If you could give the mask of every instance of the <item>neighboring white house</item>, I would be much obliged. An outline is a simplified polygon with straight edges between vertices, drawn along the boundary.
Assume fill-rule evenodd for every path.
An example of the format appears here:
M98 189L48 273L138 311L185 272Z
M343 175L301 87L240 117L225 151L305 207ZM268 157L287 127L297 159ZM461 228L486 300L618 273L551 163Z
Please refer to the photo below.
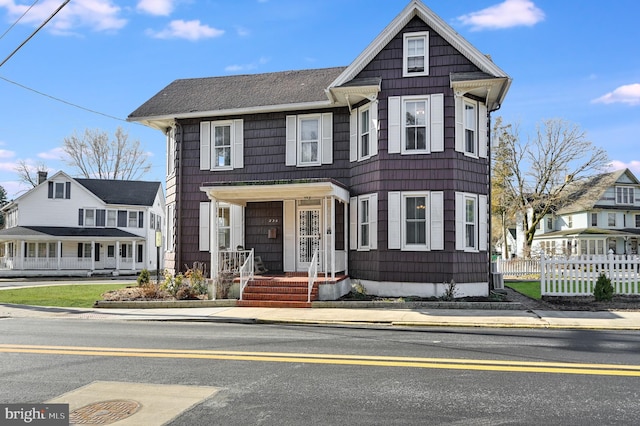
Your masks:
M536 232L532 246L532 254L544 253L549 256L559 255L606 254L611 252L618 254L637 254L640 235L640 182L628 168L614 172L602 174L589 179L571 184L571 195L567 203L552 214L546 215L541 222ZM518 256L523 256L524 238L522 227L517 228Z
M6 229L0 230L0 276L35 276L111 274L116 275L137 273L143 269L156 270L158 263L158 248L156 244L156 234L164 227L165 200L161 182L85 179L73 178L61 171L47 179L46 173L39 174L39 184L1 209L5 215ZM160 254L162 259L163 245L160 238Z

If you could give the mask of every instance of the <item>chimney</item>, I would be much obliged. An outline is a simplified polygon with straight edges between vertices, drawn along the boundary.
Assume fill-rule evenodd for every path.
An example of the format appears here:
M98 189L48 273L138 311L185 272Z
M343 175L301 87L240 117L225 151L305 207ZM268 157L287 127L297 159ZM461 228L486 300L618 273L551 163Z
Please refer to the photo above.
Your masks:
M38 178L38 185L46 181L47 180L48 172L46 171L39 171L37 172Z

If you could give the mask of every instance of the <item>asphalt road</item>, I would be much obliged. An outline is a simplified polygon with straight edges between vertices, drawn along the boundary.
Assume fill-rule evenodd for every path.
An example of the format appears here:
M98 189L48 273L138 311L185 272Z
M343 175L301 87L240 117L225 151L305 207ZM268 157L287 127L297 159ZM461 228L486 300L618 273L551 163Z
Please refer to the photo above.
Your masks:
M259 325L15 318L0 320L0 403L32 403L49 401L97 382L118 382L123 394L129 387L143 397L134 385L147 383L162 391L164 385L216 388L214 395L197 401L171 421L171 425L488 425L504 424L525 425L635 425L640 417L640 334L636 332L574 331L495 329L451 329L389 330L311 326ZM179 403L182 394L170 393L168 399Z

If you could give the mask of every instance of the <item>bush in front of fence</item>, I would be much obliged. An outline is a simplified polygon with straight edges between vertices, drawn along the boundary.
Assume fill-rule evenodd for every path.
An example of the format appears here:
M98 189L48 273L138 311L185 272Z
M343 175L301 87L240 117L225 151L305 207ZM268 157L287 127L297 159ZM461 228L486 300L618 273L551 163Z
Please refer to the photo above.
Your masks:
M610 279L604 274L600 274L594 288L594 296L596 301L611 301L613 297L614 289Z

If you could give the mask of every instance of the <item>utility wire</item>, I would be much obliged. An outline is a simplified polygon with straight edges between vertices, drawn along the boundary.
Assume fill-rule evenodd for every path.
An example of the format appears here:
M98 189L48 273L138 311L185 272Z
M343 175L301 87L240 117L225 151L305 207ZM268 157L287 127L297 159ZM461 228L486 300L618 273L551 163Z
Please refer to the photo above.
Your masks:
M47 94L19 83L11 80L7 78L0 76L0 79L12 84L40 95L51 99L68 105L88 112L96 114L101 115L108 118L129 123L129 122L124 119L94 110L90 109L56 97Z
M63 4L58 7L33 33L26 39L6 58L0 63L0 68L21 48L45 26L62 8L68 4L70 0L65 0Z
M14 28L26 14L37 4L39 0L35 0L33 4L31 4L19 18L0 36L0 41L10 30Z

